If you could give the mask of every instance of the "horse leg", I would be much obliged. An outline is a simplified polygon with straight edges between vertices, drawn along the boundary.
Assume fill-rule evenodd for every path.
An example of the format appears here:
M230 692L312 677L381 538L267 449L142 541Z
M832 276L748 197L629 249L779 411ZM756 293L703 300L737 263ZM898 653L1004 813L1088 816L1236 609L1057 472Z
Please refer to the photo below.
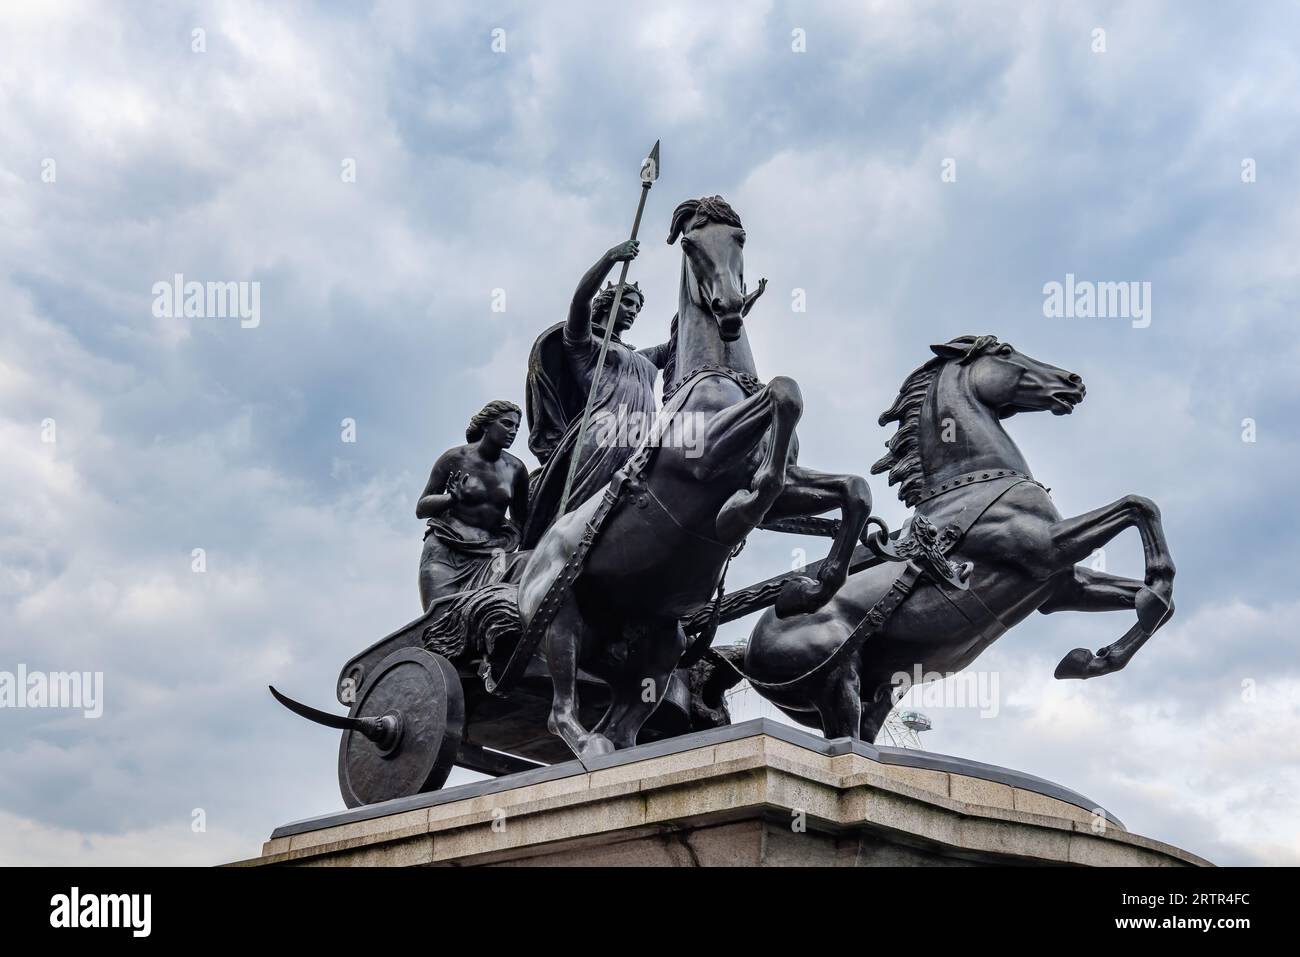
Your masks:
M1057 678L1071 677L1084 678L1116 671L1123 667L1138 647L1166 621L1172 612L1172 586L1175 570L1165 539L1158 508L1150 499L1131 495L1091 512L1055 523L1051 529L1052 544L1059 565L1070 566L1083 559L1128 527L1137 528L1142 539L1145 561L1144 582L1133 597L1142 638L1132 629L1103 655L1090 653L1087 649L1075 649L1061 661L1056 672Z
M827 676L821 692L816 696L814 703L821 720L824 737L828 740L845 737L859 739L862 716L862 705L859 674L853 662L849 661Z
M1054 581L1052 589L1044 603L1038 609L1039 613L1048 614L1063 611L1098 612L1135 609L1137 595L1144 586L1143 582L1136 579L1113 575L1077 565Z
M738 490L722 505L715 523L716 535L723 541L738 541L759 524L784 487L787 465L796 425L802 415L803 401L798 385L793 379L777 376L752 398L764 400L749 411L741 428L720 430L717 434L718 446L707 453L710 457L735 463L740 440L733 437L737 432L747 437L757 424L768 424L770 435L762 462L754 473L747 488ZM725 409L710 424L706 437L713 433L713 424L728 415ZM756 442L750 442L742 454L748 454Z
M794 438L794 428L802 414L802 397L797 384L787 377L777 376L755 394L722 410L710 419L699 444L700 455L684 457L684 465L693 479L704 483L741 466L765 437L769 437L763 460L750 478L747 486L736 492L723 504L715 521L716 535L723 540L740 540L757 524L783 487L785 470Z
M777 376L751 396L724 408L710 418L696 446L700 454L684 456L683 461L692 478L702 481L710 480L734 468L748 456L768 432L774 422L774 405L789 406L787 413L796 423L802 412L802 398L797 383L787 377Z
M612 701L603 723L603 732L615 749L622 750L636 745L638 732L660 704L686 644L685 635L677 621L663 621L631 626L635 633L628 635L629 645L634 650L622 676L610 681Z
M874 744L882 726L894 706L893 693L895 686L891 683L886 683L877 687L869 701L864 700L860 728L860 739L867 743Z
M1076 566L1055 582L1052 592L1038 610L1044 614L1066 611L1094 612L1135 609L1139 593L1147 586L1138 580L1097 571L1081 566ZM1085 678L1122 669L1150 636L1140 623L1134 625L1122 638L1110 645L1099 649L1095 656L1088 649L1077 649L1066 656L1056 670L1056 678ZM1172 601L1169 610L1172 615Z
M818 515L837 507L841 510L841 525L815 581L805 576L796 577L783 587L775 605L775 612L779 619L823 607L845 582L853 553L871 509L872 501L867 481L858 475L825 473L791 464L786 471L786 484L766 515L765 520Z
M546 632L545 641L546 662L554 684L552 711L548 723L549 731L561 737L578 758L608 753L614 749L603 735L585 730L579 719L577 692L578 668L583 643L589 636L589 630L571 593L557 611Z
M1129 495L1091 512L1055 523L1051 528L1052 544L1062 565L1074 565L1129 527L1137 528L1141 537L1145 559L1144 592L1139 593L1136 602L1139 617L1151 632L1167 617L1175 569L1164 535L1158 507L1150 500L1139 496ZM1154 599L1160 607L1151 604Z

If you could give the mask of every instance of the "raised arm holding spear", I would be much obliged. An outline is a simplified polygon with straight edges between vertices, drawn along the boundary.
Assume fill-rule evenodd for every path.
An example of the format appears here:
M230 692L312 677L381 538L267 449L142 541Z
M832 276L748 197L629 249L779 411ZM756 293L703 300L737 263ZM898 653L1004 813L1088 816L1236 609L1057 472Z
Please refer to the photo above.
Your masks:
M610 319L605 326L604 334L592 379L592 383L579 428L575 447L581 450L589 423L615 324L613 320L619 313L631 259L624 259L610 312ZM659 174L659 141L657 140L641 167L641 191L629 241L636 241L648 193ZM558 511L559 516L565 514L572 489L579 458L576 454L571 456Z
M647 195L659 172L659 145L657 141L641 168L641 191L630 238L605 252L583 276L574 293L567 320L546 330L537 340L530 355L528 393L529 446L545 467L535 483L522 548L531 548L555 519L605 486L633 451L607 439L611 431L600 426L607 417L625 416L631 421L653 421L657 411L654 388L657 375L669 355L667 343L638 351L620 338L632 325L644 301L640 287L627 281L630 260L637 255L639 229ZM600 290L599 284L616 263L622 263L618 282Z

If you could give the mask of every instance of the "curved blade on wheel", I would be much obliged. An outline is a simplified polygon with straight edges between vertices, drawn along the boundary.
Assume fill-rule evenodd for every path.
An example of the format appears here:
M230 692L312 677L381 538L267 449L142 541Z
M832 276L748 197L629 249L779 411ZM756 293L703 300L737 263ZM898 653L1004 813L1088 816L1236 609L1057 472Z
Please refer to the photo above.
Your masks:
M272 686L268 686L271 693L276 700L288 709L298 715L316 723L339 730L361 730L363 722L359 719L344 715L337 715L322 711L296 701L280 693Z

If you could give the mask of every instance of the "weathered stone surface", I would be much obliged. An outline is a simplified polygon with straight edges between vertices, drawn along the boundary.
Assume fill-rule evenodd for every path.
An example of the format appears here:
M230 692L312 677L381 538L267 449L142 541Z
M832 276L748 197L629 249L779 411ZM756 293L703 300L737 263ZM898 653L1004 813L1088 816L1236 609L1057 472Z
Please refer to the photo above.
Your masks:
M944 772L927 769L900 767L867 762L874 767L874 772L914 787L944 796L949 796L949 775ZM866 761L860 757L859 761Z
M647 760L592 772L589 776L592 787L636 781L646 778L652 779L671 773L712 766L715 762L715 748L705 747Z
M1020 788L1013 788L1014 806L1016 810L1053 817L1062 817L1090 825L1096 816L1089 811L1072 804Z
M1011 787L1007 785L962 775L951 774L949 778L949 797L966 803L984 807L998 807L1008 809L1014 809L1014 801Z
M325 844L348 843L378 835L390 840L409 834L422 834L428 831L429 809L419 809L382 818L358 822L295 835L289 838L289 850L298 850Z
M290 842L290 838L274 838L264 842L262 850L262 857L270 857L284 853L289 850Z
M780 740L759 724L756 733L734 740L683 738L680 750L592 770L555 771L549 780L501 778L485 793L451 792L427 806L357 819L335 816L315 828L310 821L293 825L265 844L260 858L238 863L325 866L475 865L480 866L864 866L997 864L1070 864L1100 866L1194 866L1208 863L1192 854L1112 825L1096 830L1091 809L1060 799L1073 793L1014 772L968 765L972 773L891 764L814 739ZM954 759L936 757L932 765L955 768ZM1002 781L977 777L978 772L1003 777Z

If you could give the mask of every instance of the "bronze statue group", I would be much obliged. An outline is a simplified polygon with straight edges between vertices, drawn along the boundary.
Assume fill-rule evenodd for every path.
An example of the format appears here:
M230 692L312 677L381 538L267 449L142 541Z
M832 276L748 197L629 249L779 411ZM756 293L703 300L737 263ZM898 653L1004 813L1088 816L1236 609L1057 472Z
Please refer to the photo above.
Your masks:
M906 377L878 425L895 427L871 473L886 473L912 517L894 534L872 512L871 488L861 475L822 472L801 464L796 428L805 410L801 389L789 376L760 377L745 326L766 281L750 291L744 277L745 231L738 213L718 195L687 200L674 209L667 239L682 251L677 306L666 343L639 350L623 341L645 303L639 286L624 284L646 195L657 171L657 146L643 166L642 196L631 240L610 249L581 277L565 320L541 334L528 357L526 415L511 401L490 401L468 422L466 441L439 456L416 506L427 523L418 576L422 615L346 662L336 690L347 717L322 712L271 689L278 702L315 723L342 730L338 775L345 803L354 806L438 789L456 765L499 775L576 755L583 763L645 741L686 734L730 721L723 694L742 680L791 719L828 736L872 742L901 694L916 678L957 673L1032 612L1127 610L1137 618L1121 637L1096 651L1079 647L1061 658L1055 677L1081 679L1120 671L1172 614L1174 568L1156 504L1132 494L1080 515L1062 517L1003 424L1018 413L1070 414L1086 395L1081 376L1026 355L995 335L960 335L930 347L931 357ZM755 530L829 537L827 556L803 568L724 594L728 564ZM1140 535L1146 567L1140 580L1079 564L1129 527ZM745 643L713 647L720 622L759 614ZM540 467L532 474L509 450L525 420ZM644 435L587 426L612 416L654 422ZM600 286L616 263L624 265L617 285Z
M710 673L705 692L714 696L743 679L793 719L827 734L872 740L895 702L899 674L948 674L966 667L997 638L1033 612L1133 610L1138 620L1120 639L1096 652L1078 648L1062 658L1056 677L1086 678L1119 670L1172 612L1173 567L1156 505L1133 494L1081 516L1062 518L1002 424L1014 414L1038 411L1067 415L1085 396L1081 377L1023 354L993 335L963 335L931 347L932 357L907 377L879 424L897 427L873 473L885 472L915 515L894 535L870 531L871 493L861 476L818 472L799 464L796 430L804 400L792 378L760 379L743 326L764 285L749 293L743 270L744 229L737 213L718 196L678 205L667 241L682 245L681 286L668 341L640 350L624 341L646 301L638 285L600 287L612 268L639 255L635 239L610 248L581 277L564 321L542 332L528 358L525 416L513 402L494 400L471 418L464 444L446 451L435 464L415 510L427 523L418 579L423 611L453 596L491 596L498 632L502 607L510 607L510 654L483 667L489 690L507 687L511 670L540 653L555 684L549 726L579 757L631 746L679 670L702 665ZM834 541L813 574L789 574L742 646L711 648L715 626L688 633L682 624L717 602L728 561L755 529L821 533ZM687 413L704 423L701 453L693 457L655 442L617 443L581 425L587 404L595 415L635 415L658 421L666 437ZM1138 529L1147 562L1142 581L1077 565L1125 528ZM576 706L579 668L609 684L612 704L594 727L583 726ZM460 648L485 656L481 621L453 615ZM542 465L533 474L508 450L526 418L529 447ZM654 389L663 374L662 408Z

